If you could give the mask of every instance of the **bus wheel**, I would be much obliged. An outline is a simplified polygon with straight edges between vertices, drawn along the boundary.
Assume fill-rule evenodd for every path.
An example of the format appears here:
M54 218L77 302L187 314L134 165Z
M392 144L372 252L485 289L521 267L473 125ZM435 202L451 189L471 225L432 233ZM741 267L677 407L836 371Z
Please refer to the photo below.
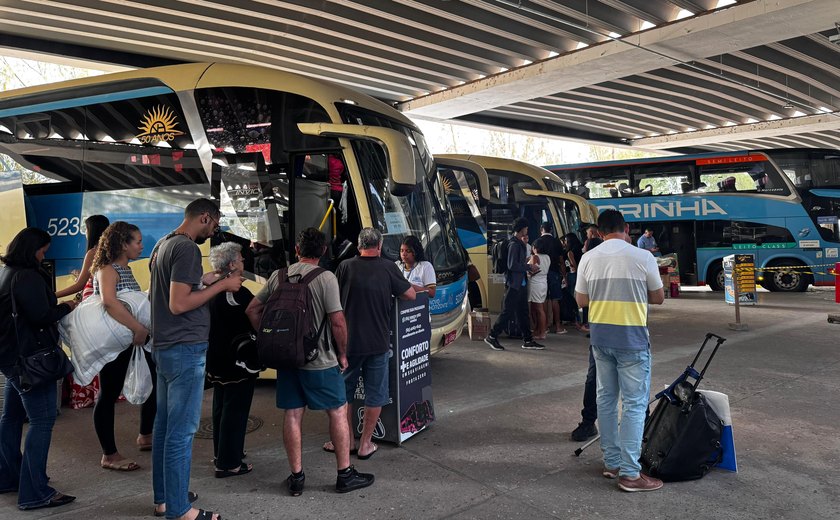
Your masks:
M793 269L773 269L763 272L767 290L778 292L804 292L809 284L809 280L808 275L803 272L808 268L797 261L787 262L783 261L772 264L770 267L776 267L789 266Z
M724 271L721 263L719 263L709 269L709 273L706 280L709 287L714 291L723 291L725 284Z

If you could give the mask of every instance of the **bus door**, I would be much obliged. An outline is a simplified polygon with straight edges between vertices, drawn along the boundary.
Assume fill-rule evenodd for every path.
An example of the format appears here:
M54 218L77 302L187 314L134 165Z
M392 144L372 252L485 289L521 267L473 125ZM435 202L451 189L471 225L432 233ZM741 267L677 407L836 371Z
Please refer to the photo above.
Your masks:
M552 200L560 220L564 225L555 229L558 237L569 232L576 232L584 243L585 239L585 227L591 224L597 223L597 208L582 197L577 195L542 190L526 189L522 191L527 195L534 197L544 197L548 200Z
M471 262L479 272L480 279L469 282L468 289L470 303L473 308L482 307L488 296L486 284L490 271L487 250L487 226L485 220L485 214L490 195L488 175L483 167L474 162L451 158L435 158L438 174L453 213L454 221L460 241L468 253Z

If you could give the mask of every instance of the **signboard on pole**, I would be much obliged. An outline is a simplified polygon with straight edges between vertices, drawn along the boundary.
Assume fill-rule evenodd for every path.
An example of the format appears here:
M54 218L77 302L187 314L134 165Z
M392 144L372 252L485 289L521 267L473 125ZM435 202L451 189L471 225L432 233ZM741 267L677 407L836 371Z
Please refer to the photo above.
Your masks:
M755 279L755 272L754 255L750 254L735 254L727 256L723 259L725 282L725 301L730 304L734 304L735 300L736 288L738 295L740 305L755 305L757 301L757 297Z
M389 363L389 381L390 403L382 408L380 418L373 434L374 439L399 444L426 428L434 421L430 363L430 348L431 332L427 293L418 293L415 301L395 300L391 333L391 357ZM355 437L361 435L364 412L364 395L363 378L359 376L352 405L352 413Z

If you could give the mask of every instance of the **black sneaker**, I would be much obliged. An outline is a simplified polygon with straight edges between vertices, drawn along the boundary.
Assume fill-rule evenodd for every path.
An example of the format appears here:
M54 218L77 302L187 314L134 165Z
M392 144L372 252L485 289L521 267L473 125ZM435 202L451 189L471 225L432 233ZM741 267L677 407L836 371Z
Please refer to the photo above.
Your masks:
M288 490L291 496L300 496L303 492L305 481L305 476L303 472L301 472L299 477L295 477L292 473L287 479L287 484Z
M584 422L580 422L579 424L571 434L571 440L577 442L584 442L590 440L598 435L598 431L594 423Z
M526 341L522 344L521 348L523 349L532 350L544 350L545 346L536 342L537 341L531 340L530 341Z
M336 485L336 491L339 493L345 493L372 485L375 478L373 474L363 473L358 472L352 464L342 475L341 473L337 476Z
M505 350L504 346L498 341L498 339L490 335L486 336L483 341L490 346L494 350L501 351Z

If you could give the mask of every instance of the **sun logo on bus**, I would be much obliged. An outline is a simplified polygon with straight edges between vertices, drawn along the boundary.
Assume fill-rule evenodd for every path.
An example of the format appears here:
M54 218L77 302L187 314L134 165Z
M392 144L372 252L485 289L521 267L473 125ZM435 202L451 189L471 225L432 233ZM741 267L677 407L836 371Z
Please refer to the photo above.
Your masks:
M162 141L173 141L176 137L185 133L176 129L178 124L177 117L171 108L167 106L159 105L147 111L138 128L143 132L135 137L143 143L152 143Z
M441 180L441 183L445 193L449 194L453 193L453 186L451 180L447 177L443 176Z

